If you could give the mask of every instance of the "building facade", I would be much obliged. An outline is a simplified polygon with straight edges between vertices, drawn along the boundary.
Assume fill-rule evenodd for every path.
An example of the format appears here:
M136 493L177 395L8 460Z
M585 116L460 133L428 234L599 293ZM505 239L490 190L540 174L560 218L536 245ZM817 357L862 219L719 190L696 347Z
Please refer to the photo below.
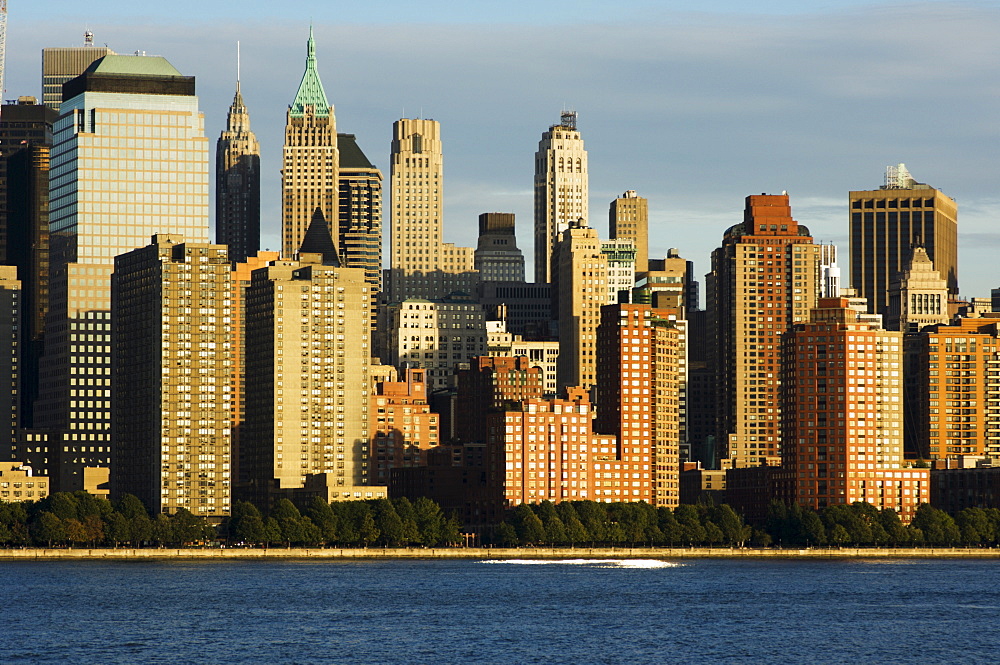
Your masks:
M708 274L708 321L709 363L716 371L716 442L719 460L730 459L736 467L779 462L780 450L781 334L793 324L807 321L817 293L819 246L814 244L807 228L793 220L787 194L747 196L743 222L726 230L722 245L712 253L712 272Z
M246 297L245 362L247 375L245 428L241 434L248 484L244 495L263 504L316 484L330 494L353 495L353 488L369 485L372 478L369 406L372 390L370 376L370 325L366 314L370 299L363 269L338 267L321 254L302 251L297 261L281 260L253 271Z
M950 322L947 283L934 268L933 263L925 250L921 247L914 247L905 268L890 279L889 294L889 306L884 318L887 329L901 331L905 333L914 333L929 325L946 324Z
M406 368L402 381L376 381L371 414L372 451L374 471L373 476L377 485L388 485L392 469L419 467L427 463L426 453L440 445L439 415L430 411L425 370Z
M486 323L482 307L467 296L455 294L451 297L432 300L410 299L390 304L388 308L389 363L399 368L405 366L427 370L427 382L431 391L452 386L455 365L487 353Z
M227 116L227 125L216 144L216 243L228 245L230 258L234 265L243 262L258 252L260 240L260 152L258 140L250 127L250 117L242 95L239 81L237 81L236 92Z
M535 155L534 198L534 240L535 284L551 283L553 270L552 257L554 247L570 224L589 219L589 189L587 155L581 135L577 128L577 114L573 111L563 111L559 122L543 133Z
M474 256L474 265L482 282L523 282L525 274L523 254L516 244L514 213L496 213L482 213L479 217L479 237Z
M193 243L208 243L209 177L208 146L193 77L183 76L162 57L108 55L92 63L83 74L65 83L61 114L54 127L49 193L50 269L44 355L40 361L39 398L35 401L34 426L51 431L49 475L55 492L82 488L85 467L107 467L110 463L111 365L110 277L115 256L147 245L154 234L176 234Z
M507 410L528 399L541 399L545 392L543 370L524 356L479 356L472 359L470 368L458 370L456 378L457 391L456 432L460 441L486 443L488 430L485 414L494 411Z
M848 504L860 501L897 511L905 523L911 519L920 503L928 502L930 485L928 471L904 465L903 444L902 334L862 321L845 298L820 299L810 315L810 322L794 325L784 337L782 352L782 405L783 467L792 474L791 496L800 504L819 511L829 505Z
M648 245L648 200L640 196L633 190L629 190L610 203L609 216L609 237L613 240L631 240L636 248L635 265L635 273L639 276L643 275L648 269L649 250Z
M44 106L58 113L63 99L63 84L81 74L95 61L107 55L116 55L110 48L93 46L93 35L88 31L85 35L85 47L61 47L43 48L42 53L42 85Z
M909 260L913 247L922 246L933 263L934 269L946 280L950 296L958 295L957 208L955 201L929 185L915 182L903 165L887 168L885 183L879 190L850 191L850 224L851 286L857 290L859 295L868 299L870 312L886 315L889 306L888 295L889 285L895 274L903 269Z
M338 186L339 156L334 108L328 101L317 68L315 41L311 26L307 49L306 67L294 99L287 111L282 166L282 255L287 258L293 257L301 245L306 231L316 211L320 211L332 230L333 238L338 236L339 195Z
M364 269L372 297L373 315L377 297L381 290L382 262L382 172L371 163L357 144L356 137L352 134L339 133L337 137L340 167L338 178L339 196L339 223L338 250L344 267Z
M600 321L600 308L607 303L608 285L608 264L596 230L574 221L563 232L553 254L553 313L558 320L560 349L558 369L558 382L560 389L577 385L589 390L596 382L597 327Z
M20 396L22 380L21 355L22 283L17 278L17 269L12 266L0 266L0 350L0 376L4 377L4 388L0 392L0 462L13 459L17 444L17 431L21 426L21 411Z
M113 383L111 433L116 446L111 480L113 497L135 494L154 513L175 513L182 508L200 516L220 518L230 514L233 484L232 435L233 386L231 267L226 246L183 242L182 238L156 234L151 245L117 256L112 281L112 335L114 342L111 367Z
M642 500L658 506L676 507L679 501L680 359L683 354L682 338L675 318L667 311L653 309L647 305L617 304L603 307L598 331L597 396L595 429L602 434L614 435L617 445L615 461L624 483L628 480L632 500ZM598 499L614 497L613 487L596 487Z

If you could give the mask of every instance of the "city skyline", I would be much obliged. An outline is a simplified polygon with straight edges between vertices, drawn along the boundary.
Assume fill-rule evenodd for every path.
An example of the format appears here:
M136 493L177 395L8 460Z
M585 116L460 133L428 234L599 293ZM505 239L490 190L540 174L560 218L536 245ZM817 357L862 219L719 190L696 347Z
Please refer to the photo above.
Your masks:
M805 7L798 14L736 15L717 2L715 12L671 14L629 6L613 19L588 6L568 24L548 25L544 14L525 12L519 23L489 24L490 16L450 15L439 22L405 26L372 14L342 24L314 14L317 44L323 55L325 84L344 131L353 133L377 167L386 171L392 121L406 116L440 120L445 159L445 241L473 247L477 214L488 211L516 212L521 247L530 245L532 155L539 136L563 107L577 109L591 159L591 210L602 211L622 190L633 189L650 201L650 254L655 258L674 246L696 261L699 275L708 271L708 256L720 230L732 224L747 193L790 191L801 221L812 228L818 240L847 245L847 191L879 186L884 165L905 162L922 181L930 182L958 202L962 219L959 231L962 295L985 296L996 284L989 273L990 251L1000 240L991 227L1000 205L990 186L996 180L987 137L995 135L995 114L983 50L1000 22L1000 11L986 3L916 3L894 12L870 3L830 12ZM6 97L39 93L39 54L42 47L80 45L85 27L121 54L142 50L165 55L198 77L209 137L222 130L235 76L234 43L243 39L242 87L262 146L262 247L278 248L281 122L301 70L301 46L310 17L269 20L265 32L259 23L191 24L180 27L171 15L139 18L126 12L111 17L110 2L80 18L56 2L43 17L28 10L9 16ZM565 74L554 81L542 75L537 62L562 66ZM420 48L419 65L407 55ZM53 13L67 17L52 25Z

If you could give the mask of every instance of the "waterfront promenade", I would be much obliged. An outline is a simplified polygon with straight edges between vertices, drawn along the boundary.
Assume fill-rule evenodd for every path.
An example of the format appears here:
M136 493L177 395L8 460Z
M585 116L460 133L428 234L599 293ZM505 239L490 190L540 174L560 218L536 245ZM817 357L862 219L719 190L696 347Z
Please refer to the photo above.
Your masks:
M820 559L857 558L910 559L933 558L1000 558L1000 548L806 548L790 549L768 548L685 548L651 547L590 548L586 547L481 548L469 547L437 548L296 548L271 547L265 548L46 548L0 549L0 561L23 560L119 559L124 560L183 559L415 559L423 558L450 559L518 559L555 560L590 559L689 559L712 558L799 558Z

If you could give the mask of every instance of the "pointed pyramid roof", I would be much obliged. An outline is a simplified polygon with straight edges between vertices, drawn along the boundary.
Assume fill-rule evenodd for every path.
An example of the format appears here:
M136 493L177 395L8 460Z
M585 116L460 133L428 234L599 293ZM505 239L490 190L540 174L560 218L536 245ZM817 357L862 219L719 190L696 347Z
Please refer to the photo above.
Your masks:
M338 252L328 225L321 209L317 207L304 236L299 251L300 255L308 253L322 255L324 265L337 267L341 266Z
M316 67L315 44L312 26L310 26L310 32L307 44L307 56L306 67L294 100L289 109L289 114L293 117L304 117L306 106L312 106L314 115L325 117L330 115L330 106L328 101Z

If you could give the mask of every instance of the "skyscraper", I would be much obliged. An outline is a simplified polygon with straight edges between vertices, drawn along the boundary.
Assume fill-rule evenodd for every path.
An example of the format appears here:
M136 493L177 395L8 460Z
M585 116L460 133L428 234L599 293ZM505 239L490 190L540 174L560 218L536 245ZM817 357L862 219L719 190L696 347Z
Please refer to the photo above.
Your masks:
M353 134L337 134L340 168L338 177L339 195L339 227L338 250L344 267L364 268L374 306L376 297L381 290L382 252L382 173L368 159L358 145Z
M174 233L195 244L208 242L208 146L193 77L184 77L162 57L108 55L91 64L85 73L65 84L66 97L56 124L51 162L50 199L50 293L39 399L35 402L35 427L53 430L62 441L49 441L58 454L50 457L50 475L55 489L77 489L86 466L108 466L111 457L110 282L114 257L146 244L157 233Z
M624 239L631 239L634 243L636 248L635 273L639 276L647 271L649 255L648 246L648 200L638 196L634 190L629 190L610 203L609 216L609 236L611 240Z
M409 298L441 298L455 290L473 294L479 279L474 267L474 249L443 242L443 158L439 123L433 120L404 118L394 122L390 161L390 188L391 196L389 300L393 302Z
M235 96L228 113L226 129L222 132L217 142L216 153L216 242L229 246L229 257L234 264L242 262L259 250L260 226L260 153L258 141L250 128L250 118L241 93L240 83L237 79Z
M93 42L93 33L86 31L85 36L85 47L66 47L44 48L42 52L42 75L43 105L59 113L63 97L62 84L78 76L88 68L91 63L107 55L115 55L114 51L106 47L94 47Z
M311 26L307 47L306 67L293 102L287 110L282 173L282 198L283 212L282 235L282 252L284 257L293 257L298 250L315 211L319 208L330 225L333 237L337 239L339 156L334 108L328 101L318 73L313 32Z
M848 505L860 501L901 512L902 521L909 522L920 503L928 501L929 483L928 469L903 468L902 356L902 333L882 330L877 324L863 321L846 298L823 298L811 312L808 322L794 324L782 340L781 407L784 468L792 473L791 497L798 503L818 511L830 505Z
M779 463L780 441L780 335L793 324L807 321L817 293L819 246L814 244L808 230L792 218L788 195L747 196L743 222L729 228L724 235L722 246L712 252L712 272L707 275L709 360L716 373L716 444L720 461L728 459L736 466Z
M19 394L21 386L20 354L21 283L17 278L17 269L12 266L0 266L0 376L4 377L4 387L0 392L0 459L1 463L13 460L17 436L16 431L20 426L20 413Z
M914 247L903 269L894 275L890 281L889 292L889 307L884 317L886 329L910 333L918 332L925 326L939 324L948 324L950 320L948 302L947 283L934 268L933 263L923 247Z
M578 386L588 389L596 383L597 344L597 327L600 321L600 308L608 302L608 264L606 255L601 251L601 242L596 231L580 222L572 222L562 233L553 253L553 280L552 284L553 314L558 319L560 350L558 362L558 383L560 388Z
M0 111L0 263L16 266L21 285L20 310L24 317L18 329L20 334L20 427L31 427L33 419L32 404L38 393L38 366L43 344L45 316L48 309L49 256L49 176L52 127L57 113L41 105L32 97L20 97L15 104L4 105Z
M368 310L370 299L363 269L338 267L328 229L323 243L312 243L309 232L297 260L281 260L253 271L246 297L246 373L246 419L240 442L245 451L247 497L263 503L317 486L329 502L332 493L351 492L354 487L368 485L372 478L369 427L370 375L370 327L368 317L357 315ZM309 227L322 231L328 227L318 215Z
M891 280L909 262L912 247L923 246L938 272L947 282L949 295L958 295L957 206L952 199L930 186L914 181L903 164L887 167L885 183L879 190L850 191L850 229L851 285L859 295L868 299L870 312L886 315L889 306L888 291Z
M513 213L501 213L496 212L479 214L479 237L475 255L475 268L480 274L480 281L507 282L523 282L525 274L524 269L524 257L516 242L515 227L515 217Z
M126 493L138 496L153 513L176 513L181 507L201 516L221 517L230 514L233 481L232 448L231 324L232 318L231 267L225 246L183 242L179 236L154 235L151 244L116 257L112 285L112 327L114 342L111 367L114 390L112 402L112 435L114 442L114 463L112 467L112 495L119 498Z
M589 196L587 154L580 133L577 129L577 115L575 111L563 111L559 124L553 125L543 134L535 155L534 199L534 254L536 283L550 283L552 279L551 257L554 245L558 242L560 235L572 222L589 219L588 196Z
M643 500L658 506L676 507L679 502L679 373L684 352L683 335L674 314L642 304L610 304L601 308L601 319L598 331L597 391L595 430L601 433L615 435L617 446L611 459L618 462L615 469L622 472L622 478L632 478L621 485L630 487L627 500ZM597 492L597 499L625 500L605 490Z

